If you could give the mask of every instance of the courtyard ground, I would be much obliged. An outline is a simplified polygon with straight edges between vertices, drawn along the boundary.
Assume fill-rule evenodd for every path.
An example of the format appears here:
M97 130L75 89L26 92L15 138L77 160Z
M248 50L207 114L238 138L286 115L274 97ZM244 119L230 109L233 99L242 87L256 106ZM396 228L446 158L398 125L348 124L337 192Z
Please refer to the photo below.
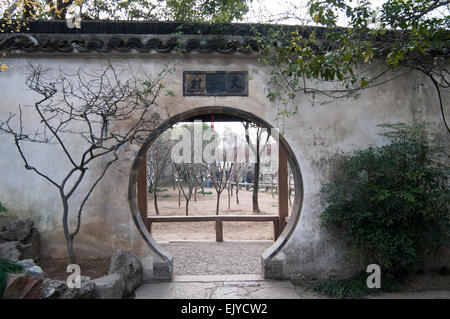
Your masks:
M152 236L158 242L166 242L186 240L195 241L215 241L215 226L214 222L200 222L194 223L184 222L182 223L154 223L152 227ZM223 227L224 240L273 240L273 223L269 222L224 222ZM230 210L228 210L228 196L226 190L221 194L219 215L253 215L252 208L252 191L239 190L239 204L236 203L236 196L234 193L230 201ZM158 193L158 204L160 212L160 216L185 216L185 200L181 193L181 206L178 206L178 190L174 190L170 187L162 187L161 189L166 190ZM205 188L205 193L211 193L205 195L197 194L197 201L191 200L189 204L189 215L194 216L215 215L216 200L217 196L213 188ZM276 195L273 198L270 192L259 192L259 199L260 215L278 215L278 199ZM149 193L148 211L150 215L155 215L153 196Z
M252 241L248 242L239 241L235 242L224 242L220 243L212 242L179 242L162 244L162 247L172 254L173 258L174 275L227 275L250 274L258 274L262 273L261 266L261 254L274 243L271 241Z

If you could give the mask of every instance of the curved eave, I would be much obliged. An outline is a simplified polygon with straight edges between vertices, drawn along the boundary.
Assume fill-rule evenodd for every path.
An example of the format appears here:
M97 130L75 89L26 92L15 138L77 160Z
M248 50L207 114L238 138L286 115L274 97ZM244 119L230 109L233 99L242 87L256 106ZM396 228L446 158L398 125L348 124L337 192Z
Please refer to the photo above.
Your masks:
M26 53L43 52L74 53L72 52L87 53L95 52L104 53L116 52L121 53L128 53L132 52L145 53L153 52L162 53L166 53L174 51L182 53L189 53L195 51L202 53L209 53L213 52L224 53L232 53L237 52L246 53L257 52L258 48L256 40L248 38L234 39L228 39L223 37L204 39L193 38L187 39L183 37L151 37L104 35L100 37L96 35L92 35L81 37L73 36L61 38L45 34L29 34L37 40L38 44L34 45L31 41L25 38L13 36L6 40L0 49L9 52L22 52Z

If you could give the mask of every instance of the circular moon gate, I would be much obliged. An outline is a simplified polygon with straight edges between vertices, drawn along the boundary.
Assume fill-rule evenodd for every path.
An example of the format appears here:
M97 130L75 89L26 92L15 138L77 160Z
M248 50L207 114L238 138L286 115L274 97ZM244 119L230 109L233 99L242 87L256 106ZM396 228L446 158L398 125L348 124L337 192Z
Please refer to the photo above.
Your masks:
M173 257L157 243L150 234L139 212L137 194L137 180L138 172L142 159L150 146L162 133L177 123L193 119L210 115L222 115L240 119L251 122L265 128L273 128L270 124L258 117L248 112L230 107L217 107L204 107L198 108L177 114L166 121L151 133L141 147L137 154L132 166L129 179L128 199L132 217L135 224L139 232L147 245L153 252L157 256L161 259L162 266L169 275L168 277L172 279L173 267ZM293 232L298 222L300 216L303 198L303 184L301 172L298 162L293 151L283 136L278 135L279 147L283 149L285 153L293 174L295 194L291 213L288 222L286 226L273 245L266 250L261 256L263 269L265 277L268 277L266 273L266 267L272 259L282 248L287 243Z

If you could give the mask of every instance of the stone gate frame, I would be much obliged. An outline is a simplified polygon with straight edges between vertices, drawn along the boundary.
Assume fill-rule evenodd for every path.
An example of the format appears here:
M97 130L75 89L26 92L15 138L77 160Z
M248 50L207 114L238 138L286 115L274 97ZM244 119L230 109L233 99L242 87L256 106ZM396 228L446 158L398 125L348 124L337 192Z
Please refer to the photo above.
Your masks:
M177 123L193 119L197 116L212 115L228 115L257 124L262 127L273 128L272 125L253 114L236 108L211 106L213 107L201 107L180 113L172 117L159 126L154 132L150 134L139 150L134 161L130 172L128 192L128 198L131 214L134 222L140 234L143 238L146 244L160 260L153 264L153 274L154 280L171 280L173 275L173 257L159 245L152 237L147 229L146 223L143 219L146 215L140 211L138 200L138 177L146 152L153 142L165 131ZM271 260L283 247L287 242L292 234L300 218L303 195L303 182L300 167L293 151L283 136L279 133L279 152L284 153L289 164L292 170L293 176L295 193L294 200L290 217L286 225L277 240L261 255L261 262L264 278L278 279L283 277L282 263Z

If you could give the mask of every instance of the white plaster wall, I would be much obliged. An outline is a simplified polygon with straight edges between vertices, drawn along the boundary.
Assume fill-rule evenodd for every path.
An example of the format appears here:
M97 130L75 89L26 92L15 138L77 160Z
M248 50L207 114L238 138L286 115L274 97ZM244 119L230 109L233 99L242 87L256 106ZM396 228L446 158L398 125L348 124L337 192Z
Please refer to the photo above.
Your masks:
M170 60L177 70L166 81L167 88L175 93L174 97L163 95L158 102L163 114L173 115L187 110L205 106L224 106L245 110L265 120L284 132L287 141L295 153L302 171L304 187L304 202L299 222L288 243L274 258L283 261L283 273L286 277L319 278L343 275L347 270L343 265L344 249L342 242L319 228L319 216L325 206L319 195L319 190L327 175L327 158L338 150L347 151L373 144L383 143L383 139L377 136L377 124L385 122L408 121L418 118L436 122L438 130L443 130L435 90L425 79L424 86L417 86L421 74L411 73L385 85L363 91L359 99L340 100L325 106L311 106L310 97L300 95L296 102L299 106L298 114L283 120L276 120L276 103L267 101L265 89L271 71L259 65L255 55L190 54L185 56L174 54L125 55L110 57L113 62L152 72L158 71ZM109 257L116 248L131 250L142 256L151 254L132 222L127 199L129 171L140 145L129 145L123 152L120 162L113 165L90 199L84 213L80 234L75 240L75 249L80 257ZM65 257L65 243L62 233L61 220L62 216L60 200L56 188L32 172L26 171L10 136L0 135L0 199L20 217L32 217L43 234L42 255L49 257ZM106 62L104 57L79 55L52 55L8 56L4 62L12 67L6 72L0 73L0 119L5 119L10 112L17 112L18 105L31 105L37 96L25 87L25 63L41 64L53 73L59 68L72 71L83 65L93 69ZM183 71L248 71L250 75L249 86L249 97L182 97ZM64 157L55 146L27 147L30 161L52 176L62 176L67 164ZM25 125L35 125L36 117L30 113L25 113ZM79 201L79 197L73 199L73 205ZM76 148L79 144L74 142L70 146ZM448 93L443 99L448 101Z

